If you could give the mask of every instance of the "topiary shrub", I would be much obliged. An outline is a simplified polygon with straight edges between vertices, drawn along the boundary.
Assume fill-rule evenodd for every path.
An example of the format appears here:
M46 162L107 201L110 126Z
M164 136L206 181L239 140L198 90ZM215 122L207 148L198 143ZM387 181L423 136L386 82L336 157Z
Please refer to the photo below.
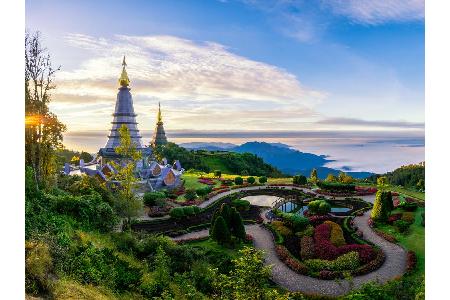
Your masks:
M314 214L324 215L328 214L331 210L331 206L327 201L323 200L316 200L309 202L308 207L308 209L309 213Z
M184 217L185 216L184 212L184 208L182 207L175 207L170 210L169 214L172 218L179 219Z
M334 260L330 260L314 259L305 260L304 263L307 266L313 271L329 270L330 271L340 271L353 270L359 267L359 256L357 252L349 252L340 256Z
M303 175L295 175L293 178L293 184L302 185L306 185L307 183L307 177Z
M166 198L166 194L162 192L146 192L143 197L144 204L148 206L153 206L157 205L157 200Z
M231 202L232 207L233 206L237 208L235 209L242 210L248 210L250 207L250 202L247 200L240 199L236 199Z
M250 184L254 184L256 181L254 177L251 176L247 178L247 182Z
M325 221L324 223L328 224L331 226L330 241L331 243L337 247L339 247L345 245L346 243L341 226L334 222L330 221Z
M297 214L291 213L281 213L280 215L287 224L296 232L304 230L309 224L309 219L305 217L303 217Z
M265 176L260 176L258 180L260 184L265 184L267 181L267 177Z
M183 210L184 216L190 216L195 214L194 207L192 206L187 206L183 207Z
M386 222L388 219L390 212L393 208L392 196L391 192L384 191L380 190L378 190L376 194L375 201L372 209L371 216L372 219L377 222Z
M210 193L211 191L212 193L212 187L210 186L204 186L206 187L201 187L196 189L195 192L198 196L204 196Z
M215 221L212 227L211 235L212 239L216 240L218 243L222 245L229 242L231 238L231 235L228 227L226 223L224 218L222 216L218 216Z
M236 185L242 185L244 181L242 177L238 176L239 177L235 177L234 182Z
M195 215L196 214L197 214L201 212L201 211L200 207L199 207L195 205L192 206L194 210Z

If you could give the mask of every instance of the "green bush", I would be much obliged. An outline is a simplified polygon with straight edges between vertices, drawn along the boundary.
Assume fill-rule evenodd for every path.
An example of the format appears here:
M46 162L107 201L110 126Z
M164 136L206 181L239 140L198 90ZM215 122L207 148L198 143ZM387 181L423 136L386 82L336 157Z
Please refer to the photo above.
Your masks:
M247 182L250 184L254 184L256 181L254 177L251 176L247 178Z
M323 200L315 200L308 203L308 210L311 214L315 214L324 215L330 212L331 210L331 206L327 201Z
M206 186L204 187L198 188L195 190L196 194L200 196L204 196L208 194L212 191L212 187L210 186Z
M190 216L195 214L194 207L192 206L187 206L183 207L183 210L184 216Z
M197 197L196 191L193 189L190 189L186 190L186 192L184 196L186 200L191 201L196 199Z
M398 231L402 233L407 231L411 224L403 220L398 220L394 222L394 226L396 227Z
M231 202L232 207L233 206L237 208L235 209L242 210L248 210L250 206L250 202L246 200L240 199L236 199Z
M301 237L306 236L311 236L309 237L313 236L314 232L314 227L311 225L309 225L303 230L295 233L295 235L301 238Z
M371 218L375 221L382 222L386 222L393 207L392 198L391 192L381 190L377 190L376 196L375 200L371 214Z
M293 234L292 230L284 225L283 222L279 221L272 221L271 225L281 236L285 237L290 236Z
M330 260L314 259L305 260L304 263L313 271L329 270L330 271L341 271L352 270L356 269L359 265L359 256L357 252L352 251L347 253L340 256L336 259L331 261Z
M346 243L341 226L334 222L330 221L326 221L323 223L328 224L331 226L330 241L331 243L337 247L339 247L346 244Z
M306 185L307 183L307 177L303 175L295 175L293 178L293 184L302 185Z
M175 207L170 210L169 214L172 218L179 219L184 217L185 216L184 212L184 208L182 207Z
M166 198L166 194L163 192L146 192L143 197L144 204L148 206L154 206L157 204L157 200Z
M214 174L216 177L220 178L222 174L221 170L216 170L215 169Z
M195 205L192 206L194 210L195 215L196 214L197 214L201 212L201 211L200 207L199 207Z
M309 224L309 219L305 217L303 217L297 214L291 213L282 213L281 216L290 227L296 232L304 230Z
M222 216L218 216L215 221L211 229L211 237L215 240L221 245L229 242L231 238L231 235L228 227L225 221L225 220Z
M410 224L413 224L415 221L415 216L413 212L404 212L402 215L401 220L402 220Z
M267 177L265 176L260 176L258 180L260 184L265 184L267 181Z
M242 185L244 181L242 177L238 176L239 177L235 177L234 182L236 185Z
M317 181L317 186L321 189L328 191L340 193L351 193L355 191L355 185L353 184L348 184L331 182L319 181L318 183Z

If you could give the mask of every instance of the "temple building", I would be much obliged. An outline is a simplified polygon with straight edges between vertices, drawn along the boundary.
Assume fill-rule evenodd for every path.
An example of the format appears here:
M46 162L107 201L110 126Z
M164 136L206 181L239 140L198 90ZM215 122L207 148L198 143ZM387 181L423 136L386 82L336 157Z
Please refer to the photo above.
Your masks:
M171 189L179 187L182 183L181 176L184 171L179 161L177 160L171 164L165 158L160 161L156 161L152 155L152 149L150 146L156 146L168 144L163 125L160 104L158 110L156 128L151 142L149 146L144 146L142 142L142 138L138 130L132 97L129 86L130 82L126 69L127 64L124 56L122 64L123 68L119 81L119 90L116 101L111 130L106 145L98 151L98 155L93 161L86 163L81 159L79 166L74 166L66 163L64 167L63 173L69 175L84 175L95 177L104 182L108 182L113 174L117 172L109 163L110 160L120 161L120 155L116 154L115 150L120 144L119 128L123 125L127 126L130 132L131 138L136 146L137 150L141 151L142 157L136 164L136 175L141 179L140 183L147 186L148 190Z
M167 144L167 139L165 133L165 131L163 125L161 110L160 103L158 103L158 110L157 121L156 125L152 139L151 145L154 147L165 145Z
M122 64L122 72L118 81L119 83L119 87L113 116L112 127L105 146L99 150L99 156L108 159L115 159L119 156L115 153L115 148L120 145L119 129L123 125L127 126L130 132L131 138L138 150L142 152L144 158L150 156L152 151L150 147L144 147L142 141L142 137L137 126L136 118L137 114L135 114L132 97L129 86L130 82L126 69L125 55ZM142 164L139 164L142 168Z

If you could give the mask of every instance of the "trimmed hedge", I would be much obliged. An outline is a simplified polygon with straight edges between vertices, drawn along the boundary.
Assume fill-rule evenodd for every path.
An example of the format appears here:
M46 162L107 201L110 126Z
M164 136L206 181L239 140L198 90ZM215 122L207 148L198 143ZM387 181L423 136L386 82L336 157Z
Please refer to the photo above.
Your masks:
M353 184L348 184L336 183L320 181L318 183L317 181L317 186L321 189L328 191L336 192L341 193L354 193L355 191L355 185Z
M353 251L347 253L340 256L334 260L310 259L304 261L304 264L309 267L313 271L319 271L323 270L334 271L340 271L353 270L359 266L359 254Z
M233 206L237 208L235 209L242 210L248 210L250 207L250 202L247 200L240 199L236 199L231 202L232 207Z

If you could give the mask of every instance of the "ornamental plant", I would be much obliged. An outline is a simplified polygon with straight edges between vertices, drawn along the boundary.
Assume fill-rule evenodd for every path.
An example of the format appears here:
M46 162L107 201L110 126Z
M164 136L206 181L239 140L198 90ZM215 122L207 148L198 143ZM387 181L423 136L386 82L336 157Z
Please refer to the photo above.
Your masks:
M235 176L234 183L237 185L242 185L244 181L242 177L238 176L236 178Z
M154 206L157 204L157 200L162 199L163 199L166 197L165 193L161 192L146 192L143 197L144 204L148 206Z
M265 184L267 181L267 177L265 176L260 176L258 180L260 184Z
M172 218L179 219L183 218L185 216L184 212L184 208L182 207L175 207L170 210L169 214Z
M357 252L349 252L342 255L337 258L338 259L333 260L311 259L303 261L312 271L328 270L331 271L339 271L352 270L356 269L359 265L359 257Z
M256 181L254 177L251 176L247 178L247 182L250 184L254 184Z
M406 232L411 224L403 220L398 220L394 222L394 226L396 227L398 231L402 233Z
M221 245L228 243L231 239L231 235L227 225L224 218L222 216L218 216L215 221L212 227L211 235L212 239L216 241Z
M375 202L374 203L371 214L371 218L375 221L380 222L385 222L389 219L388 218L390 212L393 208L392 196L390 192L382 190L378 190L376 194Z
M331 226L330 240L332 244L338 247L345 245L346 243L341 226L334 222L330 221L326 221L323 223L328 224Z
M331 206L327 201L323 200L315 200L308 203L308 211L312 214L326 215L327 214L331 211Z
M196 199L197 197L196 191L193 189L188 189L187 191L186 189L185 199L189 201Z

